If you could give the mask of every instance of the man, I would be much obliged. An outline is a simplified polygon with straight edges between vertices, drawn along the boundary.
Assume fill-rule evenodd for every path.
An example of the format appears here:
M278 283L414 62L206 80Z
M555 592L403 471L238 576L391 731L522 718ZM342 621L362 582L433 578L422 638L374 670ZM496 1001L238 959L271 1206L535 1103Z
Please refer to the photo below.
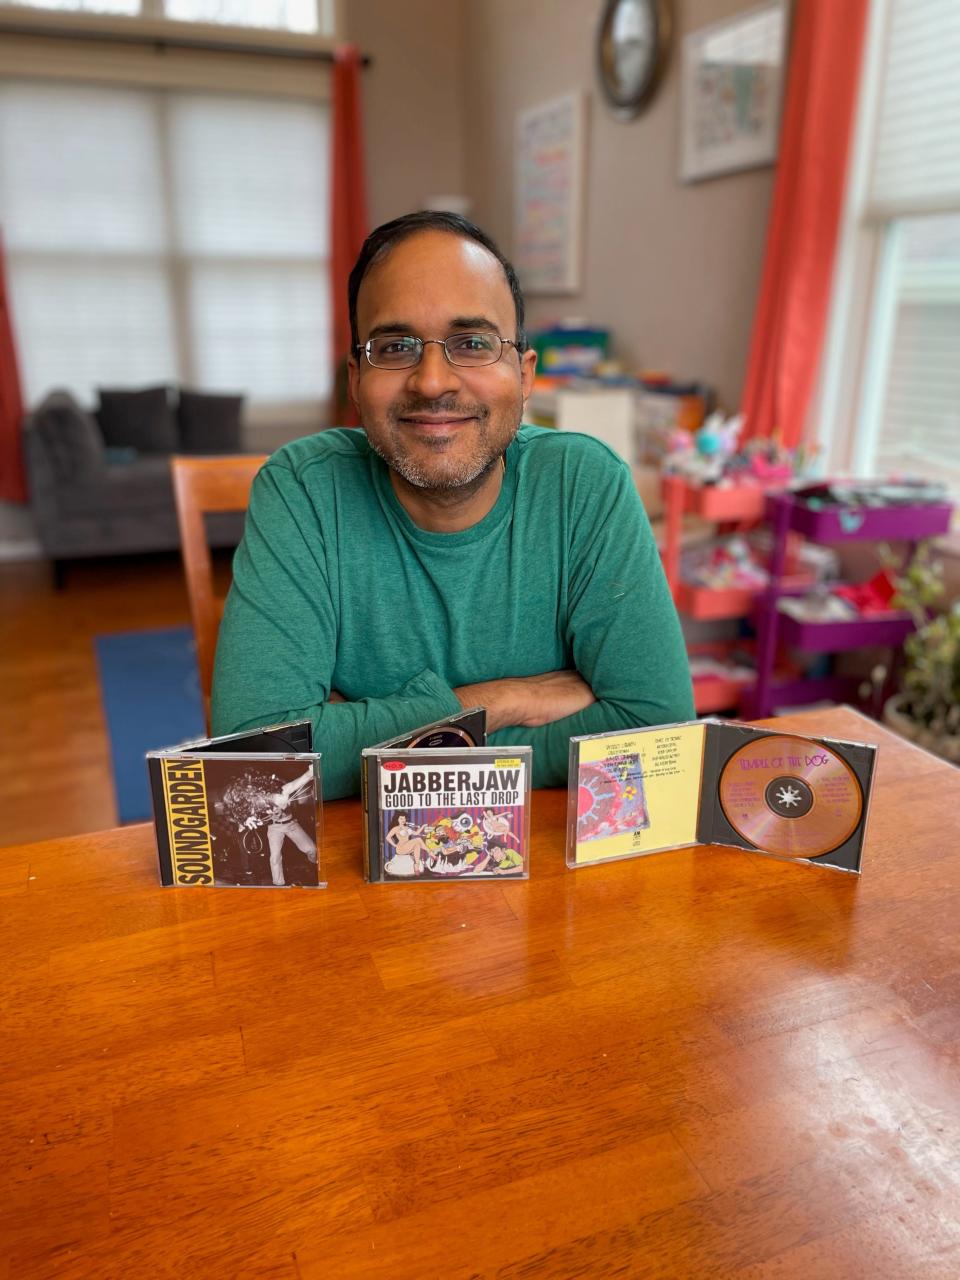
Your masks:
M492 743L533 745L535 786L565 782L569 736L692 718L691 688L682 637L646 517L625 463L592 438L519 425L537 359L526 347L522 295L512 268L485 233L455 214L424 212L386 223L369 236L350 277L349 296L353 345L348 382L364 430L333 430L290 443L271 458L256 479L219 638L213 698L216 733L308 716L313 720L327 799L358 791L360 749L474 705L485 706Z

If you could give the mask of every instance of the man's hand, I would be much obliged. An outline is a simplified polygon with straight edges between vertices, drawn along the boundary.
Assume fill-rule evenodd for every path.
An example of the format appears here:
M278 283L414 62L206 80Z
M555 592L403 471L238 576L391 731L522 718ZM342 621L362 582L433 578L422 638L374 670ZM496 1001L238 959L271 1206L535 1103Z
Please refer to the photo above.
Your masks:
M536 727L561 719L585 709L596 701L591 688L575 670L549 672L534 676L506 678L462 686L453 690L464 709L482 705L486 709L488 733L509 725Z

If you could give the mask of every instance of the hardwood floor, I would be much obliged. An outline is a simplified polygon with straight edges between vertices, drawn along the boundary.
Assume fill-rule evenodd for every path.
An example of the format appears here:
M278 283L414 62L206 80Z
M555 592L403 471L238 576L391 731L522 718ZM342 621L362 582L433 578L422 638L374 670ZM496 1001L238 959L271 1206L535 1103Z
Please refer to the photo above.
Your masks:
M47 562L0 564L0 668L3 692L0 698L0 846L98 830L116 825L117 817L94 651L94 637L99 634L189 623L189 608L178 554L77 562L68 569L65 588L56 592ZM218 564L218 574L229 575L229 558Z

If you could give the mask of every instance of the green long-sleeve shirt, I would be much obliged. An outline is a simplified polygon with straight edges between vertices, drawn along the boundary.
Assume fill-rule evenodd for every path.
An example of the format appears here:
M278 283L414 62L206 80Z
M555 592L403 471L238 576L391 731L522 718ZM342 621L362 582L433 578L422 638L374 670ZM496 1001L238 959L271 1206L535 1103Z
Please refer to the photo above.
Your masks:
M569 736L688 719L694 715L689 672L680 629L647 519L626 464L604 445L588 437L523 426L507 451L502 489L494 507L477 525L458 533L434 533L417 528L398 501L385 466L359 430L333 430L295 441L271 457L254 482L244 536L234 561L234 578L220 631L213 694L213 729L217 734L309 716L321 758L326 799L358 792L360 749L460 710L455 686L575 668L591 687L597 702L576 714L538 728L506 727L489 735L493 744L532 744L535 786L566 782ZM332 689L348 701L327 703Z

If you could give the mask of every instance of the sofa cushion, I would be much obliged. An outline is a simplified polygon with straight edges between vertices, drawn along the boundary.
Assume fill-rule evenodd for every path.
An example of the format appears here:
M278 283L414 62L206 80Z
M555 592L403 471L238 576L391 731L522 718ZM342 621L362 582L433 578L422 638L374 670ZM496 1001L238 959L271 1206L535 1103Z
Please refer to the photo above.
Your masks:
M105 467L102 473L86 485L74 487L62 496L60 506L63 513L70 516L93 515L103 518L125 516L135 520L159 511L174 512L172 481L169 457L154 456L140 457L129 463Z
M216 454L237 453L241 451L241 417L244 395L217 394L180 390L178 417L181 449L188 454Z
M160 386L141 390L99 389L99 403L98 417L105 444L112 448L132 448L143 454L168 454L176 452L179 444L175 417L171 411L167 387Z
M42 442L55 477L59 480L83 483L97 477L104 469L104 442L99 428L94 418L81 407L68 391L57 390L48 395L33 414L33 428Z

